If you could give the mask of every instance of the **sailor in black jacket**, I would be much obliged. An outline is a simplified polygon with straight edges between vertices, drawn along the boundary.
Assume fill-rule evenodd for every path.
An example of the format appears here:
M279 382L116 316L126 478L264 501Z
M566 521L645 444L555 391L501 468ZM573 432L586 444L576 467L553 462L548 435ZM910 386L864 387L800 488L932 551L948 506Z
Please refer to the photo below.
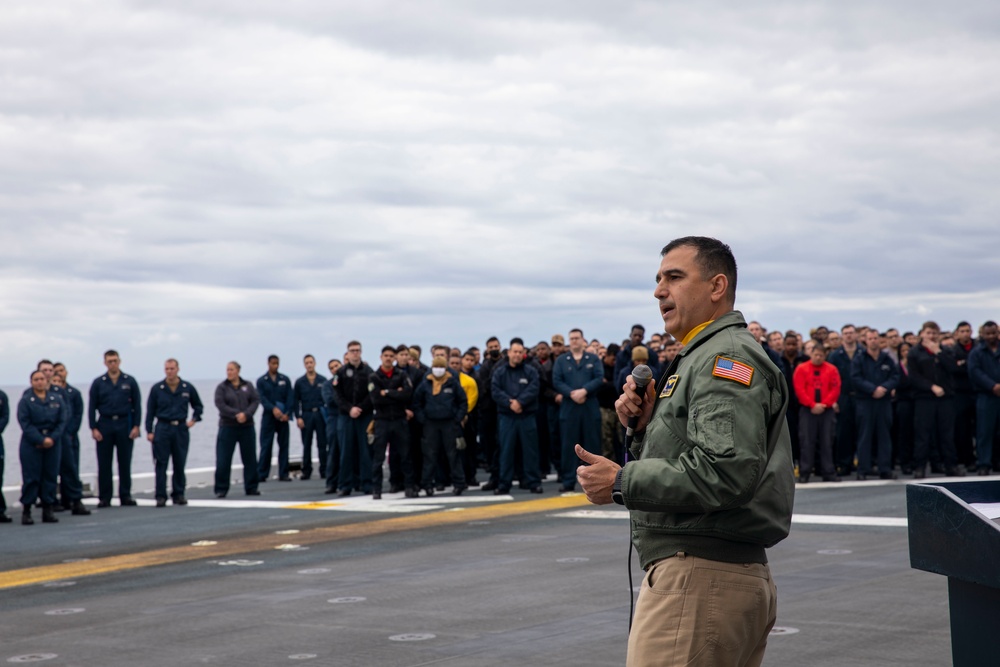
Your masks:
M362 345L357 341L350 341L347 347L347 363L335 374L333 382L337 402L341 415L341 455L338 485L340 496L348 496L355 489L367 494L372 492L371 461L367 430L371 419L372 405L369 393L369 377L372 372L371 368L361 360Z
M914 479L925 478L925 470L931 446L935 439L939 447L947 476L965 476L964 466L958 465L954 441L955 415L953 378L956 364L952 353L946 348L942 349L938 342L940 330L935 322L925 322L920 331L920 342L911 349L908 355L909 377L914 388L915 408Z
M394 347L388 345L383 347L381 354L381 365L369 377L369 394L373 409L372 474L372 499L381 499L385 457L388 448L392 458L402 462L405 489L407 497L414 497L416 484L409 454L409 430L407 424L406 413L413 394L413 385L407 372L403 369L394 367L396 352Z

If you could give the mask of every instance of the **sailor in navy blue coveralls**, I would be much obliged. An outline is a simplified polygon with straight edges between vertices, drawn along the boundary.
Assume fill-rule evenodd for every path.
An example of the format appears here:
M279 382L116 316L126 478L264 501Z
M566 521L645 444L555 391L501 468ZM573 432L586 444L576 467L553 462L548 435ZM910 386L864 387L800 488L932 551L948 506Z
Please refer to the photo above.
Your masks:
M278 372L280 360L275 354L268 357L268 371L256 381L256 392L263 408L260 437L260 451L258 459L258 476L260 481L266 481L270 473L272 448L276 434L278 445L278 472L280 481L290 481L289 470L289 420L293 411L294 401L293 385L288 377Z
M189 447L189 428L202 419L203 404L194 386L178 377L178 362L172 358L165 362L165 379L153 386L147 399L146 422L147 439L152 443L153 456L155 464L155 494L158 508L167 504L166 475L168 463L173 459L173 471L170 497L174 504L186 505L185 493L186 485L185 465ZM188 416L189 406L193 412L189 421ZM154 430L154 417L157 421Z
M122 506L136 505L131 495L131 464L134 439L139 436L139 429L141 422L141 398L139 388L134 378L119 371L120 360L116 352L108 350L105 354L105 363L109 373L95 379L91 385L88 408L90 425L96 444L98 464L98 485L99 507L109 507L113 492L113 461L116 451L119 476L119 498Z
M317 449L319 474L321 478L326 478L327 450L326 426L322 411L324 404L322 389L327 379L315 372L315 358L311 355L306 355L304 362L306 373L294 382L294 411L301 433L303 450L302 461L302 480L310 479L312 472L312 441L315 433Z
M31 375L32 389L22 397L18 406L17 415L22 431L19 453L22 471L22 491L20 501L23 506L22 524L32 525L31 507L40 497L43 509L43 521L47 523L58 522L52 513L52 508L56 501L57 481L62 440L69 415L63 395L49 390L48 380L41 371L36 371Z

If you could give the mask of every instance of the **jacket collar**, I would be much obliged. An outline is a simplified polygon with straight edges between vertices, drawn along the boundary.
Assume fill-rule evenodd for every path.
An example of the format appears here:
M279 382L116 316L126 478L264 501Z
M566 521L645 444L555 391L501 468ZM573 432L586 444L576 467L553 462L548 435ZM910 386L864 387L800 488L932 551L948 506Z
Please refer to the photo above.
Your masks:
M695 336L688 344L683 347L678 356L685 356L692 350L719 331L730 327L739 326L745 328L746 322L741 312L737 310L733 310L719 317L713 321L698 333Z

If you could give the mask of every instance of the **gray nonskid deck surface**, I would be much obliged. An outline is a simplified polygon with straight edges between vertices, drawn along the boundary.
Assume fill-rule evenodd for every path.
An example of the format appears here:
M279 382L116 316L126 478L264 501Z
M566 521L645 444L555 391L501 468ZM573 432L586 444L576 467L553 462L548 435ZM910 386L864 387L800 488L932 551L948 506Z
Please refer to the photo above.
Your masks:
M59 581L0 591L0 662L25 656L55 655L37 665L269 665L302 663L340 665L623 665L628 621L627 522L619 508L599 508L613 514L589 515L560 510L321 543L290 551L269 550L79 578L71 586ZM770 639L765 665L942 665L951 663L946 579L909 568L906 528L796 524L790 537L768 553L779 590L779 633ZM0 526L0 548L4 570L228 538L402 516L369 512L369 499L354 499L356 510L329 511L265 508L169 507L110 508L88 517L62 517L59 525ZM904 483L798 489L795 514L905 517ZM318 481L263 485L265 501L329 501ZM208 489L191 489L191 500L215 500ZM529 494L514 492L514 500L529 500ZM229 500L246 499L234 488Z

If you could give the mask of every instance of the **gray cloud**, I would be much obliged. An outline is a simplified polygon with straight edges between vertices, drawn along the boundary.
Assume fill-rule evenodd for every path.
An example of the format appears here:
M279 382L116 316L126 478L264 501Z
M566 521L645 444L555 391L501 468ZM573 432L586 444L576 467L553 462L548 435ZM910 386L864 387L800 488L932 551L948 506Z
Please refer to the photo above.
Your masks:
M195 375L208 373L233 356L338 352L352 336L376 346L388 341L480 343L490 334L543 338L578 324L603 339L622 337L633 320L659 326L650 293L659 249L669 238L690 233L717 235L731 243L741 266L739 306L774 329L854 321L908 327L929 316L943 320L997 318L1000 290L995 286L998 204L992 192L1000 164L995 115L1000 99L1000 11L985 1L950 7L931 2L710 4L567 2L468 3L219 2L16 3L0 27L0 300L0 376L19 380L36 357L62 355L96 374L104 347L123 347L142 376L157 375L161 356L183 356Z

